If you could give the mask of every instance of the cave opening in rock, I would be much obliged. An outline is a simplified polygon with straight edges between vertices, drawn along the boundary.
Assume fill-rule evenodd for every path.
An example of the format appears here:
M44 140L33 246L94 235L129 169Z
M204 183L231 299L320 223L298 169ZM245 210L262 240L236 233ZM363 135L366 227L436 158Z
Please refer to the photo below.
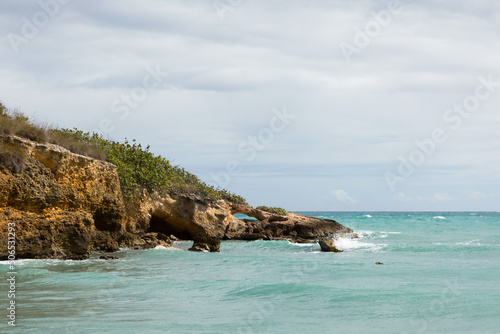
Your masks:
M166 219L165 218L152 215L148 232L153 232L162 233L168 236L172 235L179 239L184 240L193 240L193 237L190 232L186 229L181 227L177 224L173 224Z

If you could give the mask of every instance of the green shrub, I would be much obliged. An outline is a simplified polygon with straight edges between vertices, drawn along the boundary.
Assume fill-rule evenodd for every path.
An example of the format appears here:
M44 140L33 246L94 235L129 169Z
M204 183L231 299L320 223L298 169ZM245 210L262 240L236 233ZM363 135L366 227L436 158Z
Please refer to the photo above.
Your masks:
M63 147L74 153L90 157L96 159L105 161L107 157L103 150L93 145L86 143L74 138L74 137L65 133L64 130L54 129L48 130L48 140L50 143L58 145Z
M246 199L223 189L216 188L203 182L195 175L188 172L182 167L172 165L167 159L149 152L150 146L144 147L134 139L131 143L127 140L122 143L105 139L96 133L90 134L77 129L56 130L64 137L90 145L104 152L108 161L116 165L123 193L125 197L129 199L141 193L144 188L149 192L172 193L180 194L185 193L194 193L200 196L216 200L222 199L241 204L247 205Z
M116 165L124 197L130 199L141 194L143 189L151 193L155 192L174 193L194 193L200 196L216 200L221 199L227 200L235 203L248 205L245 199L224 189L216 188L203 182L195 175L188 172L182 167L172 165L167 159L155 155L149 151L149 146L143 147L134 140L121 143L105 139L101 135L86 133L77 129L57 129L38 125L30 121L28 117L16 110L9 110L0 101L0 135L17 135L41 143L49 142L64 147L72 152L98 159L108 161ZM16 152L13 148L2 147L0 162L18 172L24 170L24 158L20 152Z
M285 209L278 207L272 207L262 206L258 206L256 209L280 215L288 215L288 213Z
M102 160L106 159L104 152L96 147L75 139L71 136L65 134L59 130L37 124L29 120L29 118L17 110L9 110L0 102L0 135L14 135L28 139L36 142L43 143L49 142L66 148L72 152L83 155Z

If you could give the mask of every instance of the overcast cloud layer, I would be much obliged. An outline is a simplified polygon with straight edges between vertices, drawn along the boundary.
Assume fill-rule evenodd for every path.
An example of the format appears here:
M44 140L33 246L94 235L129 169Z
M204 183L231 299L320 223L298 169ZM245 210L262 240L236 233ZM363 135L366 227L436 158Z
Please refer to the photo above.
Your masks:
M268 204L297 210L499 210L500 168L500 2L484 0L402 1L398 4L376 0L356 1L171 0L43 1L2 1L0 5L0 100L9 107L16 107L40 121L102 133L116 140L136 138L140 143L151 144L152 151L166 157L210 182L245 196L252 205Z

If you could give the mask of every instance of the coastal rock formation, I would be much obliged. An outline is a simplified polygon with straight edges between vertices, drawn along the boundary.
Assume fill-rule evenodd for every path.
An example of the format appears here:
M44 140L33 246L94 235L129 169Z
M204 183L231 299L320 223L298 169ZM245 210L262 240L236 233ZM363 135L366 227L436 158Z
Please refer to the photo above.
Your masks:
M241 213L257 219L258 220L239 220L230 224L226 230L225 239L231 239L254 240L261 239L268 240L293 239L305 241L304 239L309 239L330 238L336 235L352 236L353 231L333 220L310 217L293 213L289 213L285 216L275 214L236 204L230 204L231 214Z
M198 236L194 238L194 242L193 246L189 249L190 251L211 252L220 252L220 245L221 241L220 238L215 237L203 236Z
M113 251L118 249L117 236L123 229L124 206L115 165L72 153L58 145L36 143L29 140L13 136L0 136L0 144L14 146L24 157L21 170L0 165L0 258L5 259L7 254L7 223L15 223L16 256L20 258L46 258L79 259L87 258L92 250Z
M145 249L159 246L170 247L175 239L194 240L192 251L219 252L221 240L296 240L302 242L341 235L352 236L353 231L332 220L308 217L292 213L280 215L221 200L212 200L189 193L167 194L150 194L146 192L134 200L123 201L116 165L73 153L57 145L39 143L15 136L0 136L0 145L14 146L23 157L23 161L0 159L0 259L7 259L8 223L15 223L16 258L41 258L84 259L89 257L92 251L116 251L120 248ZM234 217L238 212L254 218L241 220Z
M238 204L201 198L192 194L178 194L180 195L145 196L138 206L137 214L128 225L136 222L135 233L142 231L156 232L186 240L194 240L196 245L193 250L209 247L210 251L218 251L218 243L213 241L217 239L230 240L280 240L291 239L300 242L310 242L309 239L330 238L337 235L352 236L352 230L332 220L304 216L297 214L289 213L285 216L275 214ZM236 213L241 213L254 218L256 220L234 218Z
M335 247L334 242L332 239L320 239L319 242L320 248L321 246L321 251L326 252L344 252Z
M127 226L135 233L139 233L142 231L161 233L168 236L173 236L180 239L189 240L194 240L195 238L214 237L219 239L223 238L225 229L235 219L231 214L225 201L215 201L202 198L193 194L161 195L149 195L145 193L140 201L133 210L134 214L129 216Z

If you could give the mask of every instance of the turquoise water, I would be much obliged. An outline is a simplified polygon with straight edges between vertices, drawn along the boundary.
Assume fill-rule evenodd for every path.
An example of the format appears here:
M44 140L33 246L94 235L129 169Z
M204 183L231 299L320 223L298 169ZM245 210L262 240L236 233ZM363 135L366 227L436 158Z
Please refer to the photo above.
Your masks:
M500 213L383 213L309 212L304 214L324 218L333 218L358 232L362 238L354 240L339 239L336 244L344 253L320 253L318 245L297 245L284 241L222 242L221 253L214 254L158 249L143 251L120 251L117 260L105 261L94 258L85 261L19 260L16 291L16 328L7 327L7 286L2 278L1 299L5 315L0 326L0 333L314 333L500 333ZM180 242L174 246L184 250L190 247L190 242ZM2 277L7 277L7 266L4 261L1 265ZM378 260L385 265L374 265Z

